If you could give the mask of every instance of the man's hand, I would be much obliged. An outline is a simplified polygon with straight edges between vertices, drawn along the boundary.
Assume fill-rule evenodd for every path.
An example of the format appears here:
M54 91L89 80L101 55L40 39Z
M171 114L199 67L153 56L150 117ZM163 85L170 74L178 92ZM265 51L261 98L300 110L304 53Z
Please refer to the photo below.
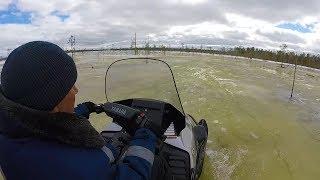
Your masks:
M90 102L86 102L76 105L78 106L74 108L74 113L79 116L84 117L88 119L89 119L89 117L91 113L96 111L96 104L93 104L95 103L88 101Z
M148 119L145 115L141 116L140 114L136 120L136 121L139 125L137 126L140 128L145 128L151 130L158 138L162 138L162 137L164 133L167 129L170 126L171 122L166 122L163 120L160 122L156 122L151 119Z

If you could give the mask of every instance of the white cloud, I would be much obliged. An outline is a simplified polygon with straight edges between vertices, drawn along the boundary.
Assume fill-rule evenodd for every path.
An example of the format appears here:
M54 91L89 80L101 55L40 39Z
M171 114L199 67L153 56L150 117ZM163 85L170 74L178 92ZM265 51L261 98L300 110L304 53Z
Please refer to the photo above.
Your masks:
M193 24L195 25L177 26L172 26L166 33L169 35L179 34L190 35L209 36L213 36L218 37L222 35L221 33L225 31L229 31L233 30L232 28L226 25L222 24L218 24L214 22L203 22L205 23Z
M178 4L183 4L192 5L204 3L208 1L209 0L166 0L167 3Z
M1 0L0 3L0 10L5 10L11 2L11 0Z
M82 0L56 0L52 1L34 0L18 0L17 3L17 5L21 10L26 11L31 11L41 15L47 15L53 12L54 11L59 11L66 12L70 11L73 7L86 1Z
M33 0L16 0L17 6L21 11L32 12L32 23L27 25L10 25L0 24L0 41L0 55L4 53L7 48L13 48L22 43L33 40L46 40L55 42L62 46L66 46L67 38L71 35L76 35L78 46L84 47L88 46L92 47L115 42L120 42L124 43L129 41L136 31L140 40L149 35L154 40L171 43L176 42L181 42L222 45L230 46L235 45L255 46L266 48L278 48L279 44L286 43L296 50L305 50L319 52L320 39L320 20L319 1L313 0L301 6L300 0L285 0L281 2L277 0L262 1L248 0L237 1L225 0L177 0L167 1L156 0L152 1L148 0L131 1L123 0L94 0L90 1L84 0L57 0L53 1ZM275 27L282 22L293 22L312 28L311 33L304 33ZM11 0L0 0L0 8L6 8ZM70 16L63 21L53 13Z

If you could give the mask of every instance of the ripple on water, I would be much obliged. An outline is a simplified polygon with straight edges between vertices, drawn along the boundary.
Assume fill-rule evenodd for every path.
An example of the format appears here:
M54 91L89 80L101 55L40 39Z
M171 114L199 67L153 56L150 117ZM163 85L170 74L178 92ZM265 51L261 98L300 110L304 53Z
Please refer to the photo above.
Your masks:
M209 158L214 171L214 172L211 173L219 180L230 180L234 171L242 162L245 157L248 153L248 149L246 148L236 148L235 150L225 149L227 148L223 148L218 150L207 149L206 152ZM235 160L231 160L230 156L231 157L236 157Z

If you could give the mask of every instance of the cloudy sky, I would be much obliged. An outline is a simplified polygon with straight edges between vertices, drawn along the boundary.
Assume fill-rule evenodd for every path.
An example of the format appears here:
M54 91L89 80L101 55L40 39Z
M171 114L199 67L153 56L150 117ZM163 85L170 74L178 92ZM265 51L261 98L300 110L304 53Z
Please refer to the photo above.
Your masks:
M91 47L107 47L113 44L118 45L129 45L135 31L142 44L148 37L152 43L157 44L165 43L171 46L185 44L191 46L202 45L208 45L216 47L225 46L252 46L269 49L278 49L281 44L286 43L291 50L304 51L316 53L320 53L320 0L314 0L194 0L57 0L53 1L37 0L0 0L0 55L6 55L8 50L28 41L37 40L45 40L54 42L63 47L67 47L68 36L75 35L78 48Z

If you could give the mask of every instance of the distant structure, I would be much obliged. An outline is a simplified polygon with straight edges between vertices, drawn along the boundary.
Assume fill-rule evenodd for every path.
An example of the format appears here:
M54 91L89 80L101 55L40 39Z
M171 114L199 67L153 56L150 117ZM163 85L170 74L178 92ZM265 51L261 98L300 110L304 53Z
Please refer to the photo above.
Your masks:
M68 40L68 44L70 44L70 48L72 55L72 59L73 57L75 48L76 40L75 36L71 35Z
M13 49L8 48L7 51L7 57L8 57L12 50Z
M145 50L145 54L147 55L150 55L150 47L151 49L150 42L150 38L151 37L147 36L147 39L145 43L145 48L144 46Z
M185 48L184 43L181 43L181 49L184 49Z
M134 54L137 55L138 54L137 45L137 39L136 32L134 36L134 37L131 42L131 49L134 49Z

